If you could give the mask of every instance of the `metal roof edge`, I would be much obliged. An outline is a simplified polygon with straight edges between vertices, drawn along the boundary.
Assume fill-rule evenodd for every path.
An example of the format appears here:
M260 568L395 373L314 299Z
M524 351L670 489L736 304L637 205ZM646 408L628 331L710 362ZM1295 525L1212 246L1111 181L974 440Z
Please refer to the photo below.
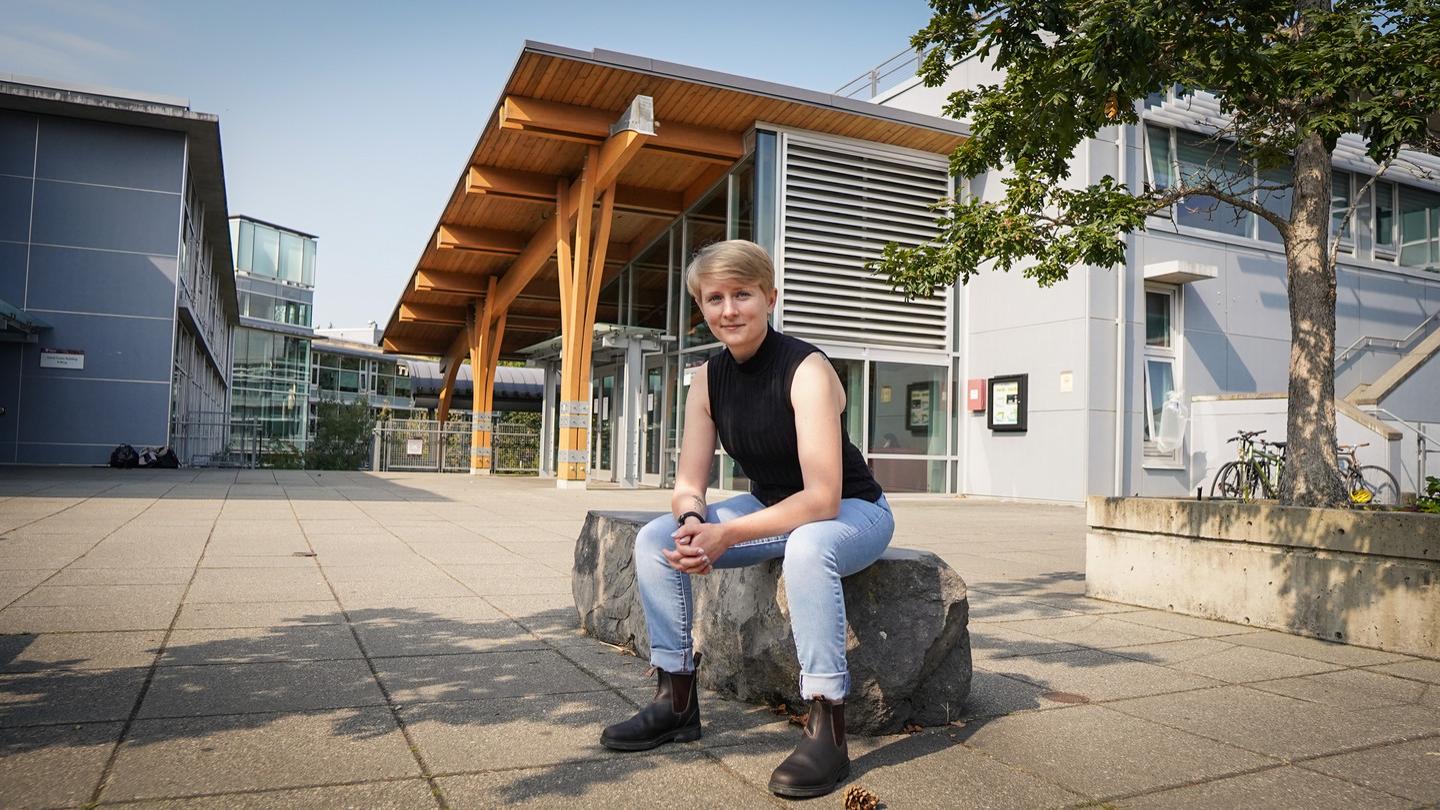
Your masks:
M969 137L971 129L963 122L851 99L846 97L708 69L651 59L646 57L598 48L588 52L553 44L527 40L521 53L528 51L606 66L649 73L660 76L771 97L778 99L834 109L843 112Z

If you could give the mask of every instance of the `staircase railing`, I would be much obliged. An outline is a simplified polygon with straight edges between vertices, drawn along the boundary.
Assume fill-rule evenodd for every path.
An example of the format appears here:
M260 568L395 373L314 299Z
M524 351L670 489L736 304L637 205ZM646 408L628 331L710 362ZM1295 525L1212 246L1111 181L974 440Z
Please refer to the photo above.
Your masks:
M1440 453L1440 439L1430 436L1419 424L1408 421L1380 406L1364 406L1363 411L1385 417L1413 431L1416 436L1417 466L1416 483L1417 488L1422 492L1425 485L1427 469L1427 455L1431 453Z
M1335 367L1339 367L1352 355L1375 344L1388 344L1392 349L1400 350L1408 344L1427 333L1430 325L1440 319L1440 310L1417 325L1409 334L1401 338L1392 338L1380 336L1365 335L1358 338L1338 354L1335 361Z

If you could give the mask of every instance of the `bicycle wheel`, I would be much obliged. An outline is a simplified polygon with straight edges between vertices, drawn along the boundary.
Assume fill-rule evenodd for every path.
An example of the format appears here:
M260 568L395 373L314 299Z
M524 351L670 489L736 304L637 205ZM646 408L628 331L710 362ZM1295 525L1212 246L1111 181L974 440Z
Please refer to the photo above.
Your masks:
M1374 465L1365 465L1352 470L1349 480L1348 490L1352 504L1361 505L1395 506L1399 504L1399 486L1394 476L1385 468Z
M1212 485L1211 496L1222 498L1246 501L1254 499L1260 492L1262 487L1262 480L1253 462L1229 461L1220 468Z

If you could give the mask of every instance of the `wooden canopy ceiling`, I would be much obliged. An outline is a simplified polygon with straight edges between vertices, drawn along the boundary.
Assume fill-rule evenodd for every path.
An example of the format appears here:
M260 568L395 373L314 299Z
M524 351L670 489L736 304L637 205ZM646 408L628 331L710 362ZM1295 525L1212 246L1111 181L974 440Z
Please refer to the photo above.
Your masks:
M554 237L557 190L579 176L590 148L606 143L613 125L639 95L652 98L656 131L635 154L619 162L605 274L608 279L717 182L742 155L742 137L757 121L937 153L949 153L965 138L959 123L863 102L613 53L588 53L535 43L527 43L386 325L383 342L385 351L421 355L455 355L465 334L469 308L485 295L493 275L507 320L500 355L513 357L519 349L554 336L562 326ZM598 315L601 322L614 318L602 306Z

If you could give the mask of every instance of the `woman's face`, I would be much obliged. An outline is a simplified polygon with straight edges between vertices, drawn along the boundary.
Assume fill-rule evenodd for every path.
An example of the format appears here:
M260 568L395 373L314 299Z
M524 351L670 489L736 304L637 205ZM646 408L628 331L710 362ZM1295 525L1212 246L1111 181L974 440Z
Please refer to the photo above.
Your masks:
M766 335L769 314L775 306L776 293L774 289L766 291L758 283L705 277L701 282L698 302L707 325L720 342L732 349L749 350L744 352L747 356L757 348Z

